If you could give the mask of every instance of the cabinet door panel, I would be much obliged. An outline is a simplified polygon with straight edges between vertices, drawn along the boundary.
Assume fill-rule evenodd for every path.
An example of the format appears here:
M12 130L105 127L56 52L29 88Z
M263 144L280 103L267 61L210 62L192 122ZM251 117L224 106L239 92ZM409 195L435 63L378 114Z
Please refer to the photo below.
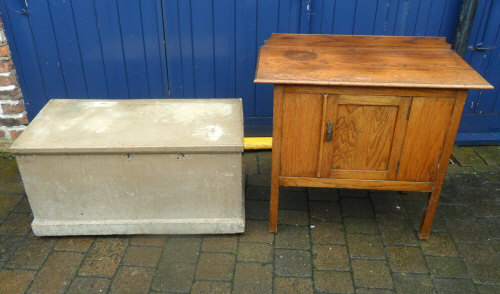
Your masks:
M438 166L440 156L443 146L445 137L449 127L451 115L454 107L455 99L451 98L440 98L414 97L412 103L411 111L409 119L397 176L397 180L430 182L434 180Z
M340 95L329 98L325 123L334 122L332 140L324 143L324 153L322 173L321 177L364 179L387 179L394 174L393 170L396 168L397 158L403 141L394 139L399 136L404 136L405 117L408 106L409 98L404 97L386 96Z
M281 151L281 175L286 176L315 177L318 169L319 149L322 123L323 103L323 96L318 94L286 93L283 100L282 132Z

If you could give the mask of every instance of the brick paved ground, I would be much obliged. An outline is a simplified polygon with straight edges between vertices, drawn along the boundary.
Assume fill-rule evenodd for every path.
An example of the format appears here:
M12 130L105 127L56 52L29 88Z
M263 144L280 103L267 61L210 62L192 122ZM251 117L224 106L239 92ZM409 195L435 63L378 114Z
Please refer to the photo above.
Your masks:
M270 160L270 152L246 153L244 157L247 177L246 199L247 229L245 234L229 236L136 236L53 238L38 238L32 235L29 224L33 220L14 159L0 158L0 293L160 293L310 293L314 292L349 293L500 293L500 147L455 148L454 163L450 167L429 241L419 241L416 235L426 196L422 193L401 194L392 192L374 192L354 190L314 189L283 189L280 205L279 233L274 235L267 232Z

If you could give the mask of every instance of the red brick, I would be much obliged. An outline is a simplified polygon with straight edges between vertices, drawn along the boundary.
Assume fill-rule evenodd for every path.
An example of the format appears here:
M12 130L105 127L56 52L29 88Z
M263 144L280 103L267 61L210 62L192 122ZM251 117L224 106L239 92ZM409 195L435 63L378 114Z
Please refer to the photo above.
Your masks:
M8 45L4 45L0 46L0 56L2 57L6 57L10 56L10 51Z
M9 59L7 60L1 60L0 63L0 72L10 72L13 67L12 61Z
M11 139L16 139L22 134L23 130L12 130L11 129L10 134Z
M28 120L25 111L22 116L18 118L0 118L0 126L5 126L9 127L22 125L26 125L28 124Z
M12 72L7 76L0 76L0 86L5 86L15 84L13 85L17 85L17 80L16 76L14 72Z
M0 138L5 138L5 134L6 135L4 131L2 130L0 130Z
M5 91L0 92L0 100L18 100L22 99L22 94L19 87L15 87L13 90Z
M17 104L11 105L13 104L2 104L1 106L4 114L16 114L21 113L25 111L25 106L23 101L21 99Z

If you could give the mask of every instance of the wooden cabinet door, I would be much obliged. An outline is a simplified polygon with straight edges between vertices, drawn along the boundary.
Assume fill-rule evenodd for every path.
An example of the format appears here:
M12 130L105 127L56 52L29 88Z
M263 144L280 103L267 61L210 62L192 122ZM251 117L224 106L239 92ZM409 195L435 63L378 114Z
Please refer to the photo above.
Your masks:
M363 95L328 95L324 121L324 131L321 150L322 152L320 164L321 177L326 177L344 179L363 179L380 180L395 179L398 162L406 127L408 110L411 101L411 97Z

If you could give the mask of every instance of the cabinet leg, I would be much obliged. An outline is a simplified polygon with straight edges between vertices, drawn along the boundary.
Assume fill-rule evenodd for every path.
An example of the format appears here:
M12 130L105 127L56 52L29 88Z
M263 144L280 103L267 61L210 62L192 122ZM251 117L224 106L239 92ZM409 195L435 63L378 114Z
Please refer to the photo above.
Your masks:
M429 237L431 228L438 202L441 190L440 188L433 190L429 195L425 211L421 222L419 234L419 238L426 241Z
M269 232L273 232L276 233L277 231L278 212L279 202L279 179L274 179L274 177L273 176L271 183L271 190L270 209L269 228Z

